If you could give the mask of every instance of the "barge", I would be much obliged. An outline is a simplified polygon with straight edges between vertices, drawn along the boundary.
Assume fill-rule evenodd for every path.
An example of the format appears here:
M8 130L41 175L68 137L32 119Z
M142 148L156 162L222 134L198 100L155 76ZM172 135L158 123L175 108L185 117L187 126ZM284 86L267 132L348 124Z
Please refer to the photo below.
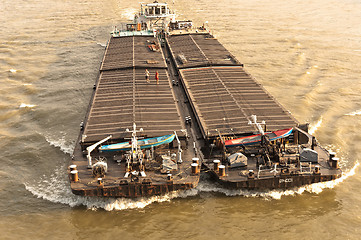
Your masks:
M308 124L301 124L270 95L253 77L244 70L244 66L203 26L196 29L191 21L177 21L166 3L155 3L141 4L141 11L135 15L134 22L115 27L106 48L87 113L81 128L68 171L71 189L74 194L87 196L122 197L146 197L195 188L199 182L201 169L222 185L229 188L266 189L296 187L312 183L332 180L341 176L342 172L338 165L338 159L335 154L324 149L308 131Z

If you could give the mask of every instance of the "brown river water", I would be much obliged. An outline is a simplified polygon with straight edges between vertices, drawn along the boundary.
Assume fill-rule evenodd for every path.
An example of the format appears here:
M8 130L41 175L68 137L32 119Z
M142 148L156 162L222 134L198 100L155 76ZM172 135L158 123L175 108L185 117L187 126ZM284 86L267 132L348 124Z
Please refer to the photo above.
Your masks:
M309 122L312 131L322 145L337 152L345 175L339 180L286 191L251 192L222 189L203 179L197 189L165 196L134 200L78 197L71 193L66 174L66 170L91 93L112 27L132 17L139 7L138 1L112 0L1 0L0 5L0 179L0 239L251 239L361 239L361 168L359 164L361 157L361 82L361 0L272 0L232 0L174 0L168 2L181 19L192 19L199 25L206 21L214 34L245 66L248 71L287 109L302 123Z

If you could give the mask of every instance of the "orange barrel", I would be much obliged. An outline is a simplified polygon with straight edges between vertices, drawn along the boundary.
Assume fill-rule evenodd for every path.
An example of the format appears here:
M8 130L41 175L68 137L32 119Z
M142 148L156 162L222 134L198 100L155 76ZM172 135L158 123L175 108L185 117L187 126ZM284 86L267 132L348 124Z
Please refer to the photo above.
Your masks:
M331 167L337 169L339 168L339 158L335 157L333 157L331 161Z
M219 176L222 177L226 175L225 170L225 165L219 165Z
M220 160L213 160L214 171L218 172L219 170Z
M139 22L137 25L137 31L141 31L141 24Z
M76 182L80 181L79 180L78 175L78 171L76 170L74 170L70 172L71 174L71 181Z
M77 170L77 165L70 165L69 167L71 172L72 171Z
M191 166L192 170L192 174L198 174L199 172L198 164L196 163L192 163Z

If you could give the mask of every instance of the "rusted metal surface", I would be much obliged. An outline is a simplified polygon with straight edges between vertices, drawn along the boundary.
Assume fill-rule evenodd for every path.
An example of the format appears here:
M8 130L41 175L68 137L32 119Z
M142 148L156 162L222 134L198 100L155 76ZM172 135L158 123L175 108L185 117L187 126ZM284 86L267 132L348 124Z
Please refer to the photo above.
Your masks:
M333 174L326 174L322 175L318 174L300 175L288 174L273 176L266 178L262 178L260 179L256 178L238 177L237 180L230 180L226 177L221 177L215 172L211 171L210 173L213 179L214 179L225 187L231 189L240 189L259 190L282 189L288 189L307 185L320 182L324 182L334 180L341 177L341 172L339 171Z
M84 133L85 137L83 141L88 142L98 141L112 134L113 139L120 139L125 137L125 132L126 128L130 128L134 121L138 127L144 129L144 136L153 137L164 135L183 129L175 99L165 64L161 51L156 52L151 51L147 45L158 41L155 38L138 36L136 37L111 38L105 56L96 87L95 93L91 103L88 117L86 121ZM145 74L146 67L150 74L150 83L146 83ZM159 84L155 81L155 73L159 72ZM135 54L133 55L133 45Z
M295 126L299 123L253 78L249 74L245 72L239 61L234 58L219 42L208 34L189 34L183 35L170 36L168 43L174 61L179 71L182 81L196 117L200 126L204 138L213 137L218 136L218 131L226 135L231 135L251 132L255 130L252 126L248 125L248 120L251 115L256 115L260 121L266 121L267 129L272 131ZM190 61L181 61L180 55L187 59L194 59Z
M185 148L187 141L181 131L185 126L181 118L179 106L165 62L161 48L147 46L150 44L159 46L158 39L147 36L131 36L133 37L111 38L107 48L86 116L84 128L82 129L74 151L71 164L76 166L79 177L78 181L74 181L70 167L68 172L73 193L78 195L89 196L120 197L128 197L133 198L146 196L161 195L174 191L190 189L196 186L199 180L199 174L191 175L191 160L194 155L194 150ZM181 139L183 163L177 165L177 170L172 170L172 178L168 176L169 171L163 171L161 164L155 168L149 166L145 166L146 177L126 177L127 167L124 159L119 162L119 157L124 153L103 153L95 149L91 154L94 163L101 158L106 161L109 170L100 181L88 167L88 162L86 156L86 147L110 135L114 136L106 144L127 141L131 135L126 129L131 127L135 122L138 129L143 128L143 132L139 133L137 137L156 137L173 133L175 130ZM159 163L159 157L163 155L177 154L178 144L174 143L156 148L157 158L152 160ZM145 79L145 68L149 71L149 84ZM154 76L158 72L159 80L158 85Z
M122 183L118 185L114 185L103 187L105 186L101 186L90 188L79 188L73 187L72 192L77 195L90 196L118 197L132 198L143 197L149 197L153 196L162 195L175 191L186 190L196 187L196 185L192 183L178 184L173 184L173 182L169 182L164 184L152 184L137 182L136 183L132 182L128 182L126 183Z
M163 56L161 51L151 51L149 47L155 44L159 45L159 44L156 38L148 36L128 36L130 37L111 38L108 44L100 71L122 69L135 67L140 68L166 68Z
M209 160L203 164L213 179L227 188L234 189L249 189L253 190L278 189L285 189L307 185L314 183L323 182L334 180L342 176L342 169L332 166L331 156L325 149L316 144L313 149L318 153L318 159L316 163L308 162L301 162L297 159L299 156L298 151L299 147L295 142L286 144L285 153L281 154L277 162L273 162L273 166L267 167L263 160L262 147L258 146L250 147L246 150L242 152L247 155L247 166L232 168L225 159L221 162L225 165L225 174L222 175L220 170L216 169L213 162ZM291 148L297 151L293 154L287 154ZM239 152L239 149L233 148L233 150Z
M251 115L256 115L260 121L266 121L267 129L272 131L292 127L297 125L297 121L284 109L273 98L265 89L240 67L209 67L201 68L181 69L180 72L185 87L194 109L197 113L202 130L205 136L211 137L219 135L216 129L223 134L237 134L254 131L253 126L248 125L248 120Z
M173 35L169 37L168 42L174 58L178 69L185 68L204 66L226 66L230 65L235 66L240 66L242 65L223 45L219 43L217 39L208 34L185 34L183 35Z

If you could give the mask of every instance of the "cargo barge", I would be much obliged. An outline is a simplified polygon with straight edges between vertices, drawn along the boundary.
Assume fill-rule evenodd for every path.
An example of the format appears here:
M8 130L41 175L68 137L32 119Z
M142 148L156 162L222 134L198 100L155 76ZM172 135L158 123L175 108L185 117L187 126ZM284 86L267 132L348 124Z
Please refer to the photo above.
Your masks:
M72 192L76 195L114 197L145 197L194 188L199 182L201 168L219 183L228 188L265 189L296 187L312 183L332 180L340 177L342 173L335 154L327 151L319 145L315 138L308 133L307 124L302 125L287 111L252 77L245 71L243 65L203 26L196 29L191 21L177 21L166 3L141 4L141 9L132 22L114 29L108 42L85 119L81 126L80 133L68 171Z

